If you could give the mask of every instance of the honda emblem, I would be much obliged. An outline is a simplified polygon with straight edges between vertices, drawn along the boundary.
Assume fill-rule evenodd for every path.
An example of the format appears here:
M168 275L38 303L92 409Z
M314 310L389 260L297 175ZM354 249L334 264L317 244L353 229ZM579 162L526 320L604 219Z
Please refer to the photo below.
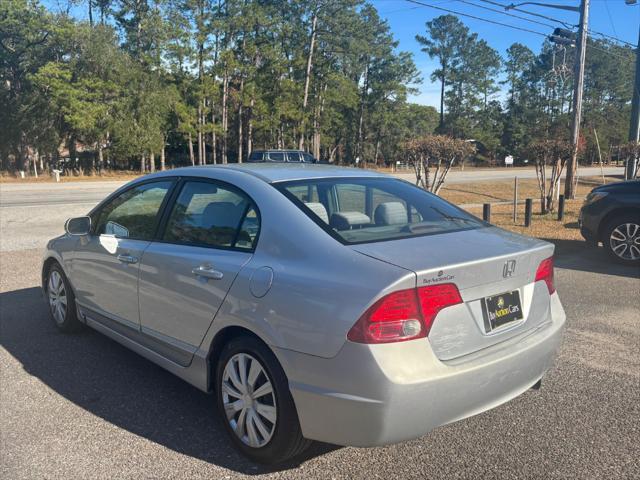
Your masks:
M515 271L516 264L516 260L510 260L506 262L505 263L503 269L503 277L506 278L512 277Z

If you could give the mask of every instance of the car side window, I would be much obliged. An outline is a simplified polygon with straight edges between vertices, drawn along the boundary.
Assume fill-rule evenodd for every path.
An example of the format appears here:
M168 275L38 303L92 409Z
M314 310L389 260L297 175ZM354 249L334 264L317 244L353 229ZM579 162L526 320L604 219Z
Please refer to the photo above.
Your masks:
M285 161L285 156L284 152L269 152L268 155L270 161L274 161L281 162Z
M263 158L263 153L260 151L255 151L251 153L248 159L249 162L257 162L262 160Z
M298 152L287 152L288 163L289 162L298 162L298 164L301 160L300 153Z
M253 248L259 232L259 218L257 210L248 196L235 189L209 182L195 181L186 181L173 207L163 236L163 240L176 243L215 247L249 249Z
M148 183L131 188L116 197L104 206L99 212L94 233L98 235L113 235L119 238L130 238L144 240L151 240L154 235L160 209L163 201L173 183L172 181L161 181Z
M301 201L305 203L314 202L319 202L318 190L316 185L310 185L308 186L304 185L302 186L293 186L288 189L290 193L294 195Z
M307 153L304 153L302 154L303 158L303 162L308 163L312 163L314 162L314 158L311 154Z

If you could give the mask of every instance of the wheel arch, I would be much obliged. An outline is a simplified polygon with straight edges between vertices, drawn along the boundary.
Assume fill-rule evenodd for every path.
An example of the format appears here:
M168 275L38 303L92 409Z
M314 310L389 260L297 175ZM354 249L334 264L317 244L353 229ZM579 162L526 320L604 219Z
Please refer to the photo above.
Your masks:
M254 338L262 343L274 353L272 348L259 335L245 327L235 325L231 325L223 328L216 334L210 346L207 364L208 372L208 381L207 390L213 393L215 385L215 370L222 351L225 345L233 339L244 336Z
M54 256L48 256L43 262L41 273L41 286L43 291L46 291L46 286L47 276L52 266L55 264L59 265L64 273L64 268L59 260Z
M640 207L628 206L623 207L619 207L612 210L605 215L601 221L598 227L598 239L601 243L605 241L604 237L605 231L607 227L612 220L617 217L621 217L625 215L632 214L640 215Z

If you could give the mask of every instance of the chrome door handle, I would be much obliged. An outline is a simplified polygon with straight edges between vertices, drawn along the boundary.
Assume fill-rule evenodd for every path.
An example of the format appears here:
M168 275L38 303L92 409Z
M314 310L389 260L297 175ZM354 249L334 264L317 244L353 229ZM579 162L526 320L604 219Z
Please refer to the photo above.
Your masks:
M117 257L118 260L124 263L133 264L137 263L138 262L138 258L134 256L126 254L119 254Z
M192 269L192 273L197 276L209 279L219 280L223 278L223 273L214 269L211 265L201 265Z

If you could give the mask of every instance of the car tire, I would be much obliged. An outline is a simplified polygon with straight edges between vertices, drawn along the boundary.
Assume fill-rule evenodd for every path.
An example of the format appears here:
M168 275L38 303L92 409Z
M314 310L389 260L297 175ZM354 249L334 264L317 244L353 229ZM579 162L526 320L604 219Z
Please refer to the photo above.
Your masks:
M640 214L636 213L628 213L614 218L607 223L603 232L602 241L605 248L608 253L613 259L619 263L629 265L640 265Z
M223 349L216 366L216 400L221 420L235 447L247 457L256 462L264 464L278 464L294 458L303 452L312 442L303 437L293 399L289 390L287 378L276 357L266 345L256 338L247 336L233 338Z
M68 333L79 331L82 327L82 323L78 319L74 293L67 278L59 264L55 263L49 268L46 278L45 289L50 314L56 326L61 332Z

